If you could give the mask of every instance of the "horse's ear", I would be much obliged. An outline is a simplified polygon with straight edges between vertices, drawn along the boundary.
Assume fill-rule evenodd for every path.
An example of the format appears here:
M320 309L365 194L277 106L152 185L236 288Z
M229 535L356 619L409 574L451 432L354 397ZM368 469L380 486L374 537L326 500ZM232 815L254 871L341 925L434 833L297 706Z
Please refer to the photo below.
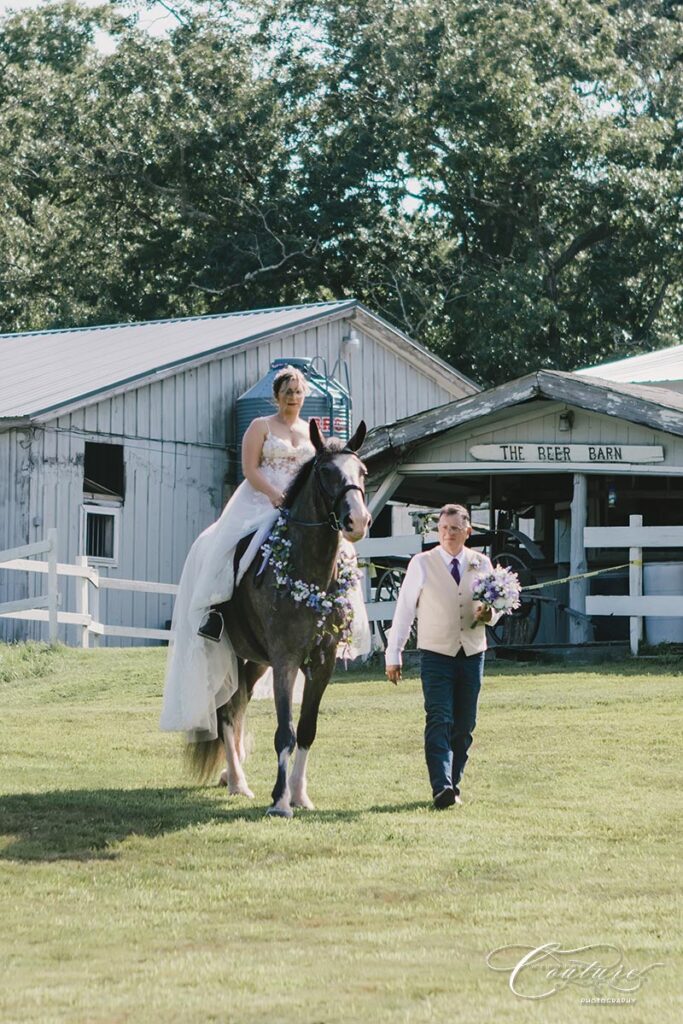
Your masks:
M361 447L364 441L367 431L365 421L361 421L356 431L351 439L346 443L345 448L353 452L357 452Z
M312 443L318 453L324 449L325 445L324 441L319 428L317 420L315 418L311 418L309 422L309 435Z

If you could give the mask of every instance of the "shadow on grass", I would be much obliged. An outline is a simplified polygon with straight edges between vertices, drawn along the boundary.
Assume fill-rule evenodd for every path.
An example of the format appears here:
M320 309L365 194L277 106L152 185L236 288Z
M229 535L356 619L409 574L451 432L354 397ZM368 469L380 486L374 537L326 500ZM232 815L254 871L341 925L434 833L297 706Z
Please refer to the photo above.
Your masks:
M0 844L3 839L10 841L0 852L0 860L25 861L88 860L116 860L119 855L111 846L131 836L153 837L209 823L240 821L263 822L266 808L263 804L229 804L216 799L215 792L190 788L136 789L60 790L43 793L14 794L0 797ZM368 813L401 813L425 808L423 803L409 803L348 810L325 810L310 812L312 821L353 821ZM297 811L297 818L306 820L310 813Z

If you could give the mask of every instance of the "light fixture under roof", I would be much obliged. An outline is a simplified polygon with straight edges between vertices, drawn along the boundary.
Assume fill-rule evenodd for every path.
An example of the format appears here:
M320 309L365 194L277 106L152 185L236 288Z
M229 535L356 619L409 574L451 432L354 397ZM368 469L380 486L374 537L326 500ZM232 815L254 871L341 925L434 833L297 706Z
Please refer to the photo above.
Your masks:
M361 345L361 340L359 334L355 329L351 329L348 334L344 335L341 340L341 343L345 354L359 349Z

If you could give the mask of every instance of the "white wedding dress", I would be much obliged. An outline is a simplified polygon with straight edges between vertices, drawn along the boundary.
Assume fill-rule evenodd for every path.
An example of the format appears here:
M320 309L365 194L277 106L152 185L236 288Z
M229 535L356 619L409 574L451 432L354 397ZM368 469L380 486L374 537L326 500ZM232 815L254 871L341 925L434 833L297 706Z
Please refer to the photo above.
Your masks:
M197 538L189 552L182 572L173 614L160 726L163 731L186 731L190 742L217 738L215 709L226 703L235 692L238 684L237 658L226 634L218 644L198 635L199 627L212 606L228 600L280 514L266 496L245 480L238 487L218 519ZM296 446L268 431L263 444L259 468L274 486L284 492L303 464L315 455L315 450L309 441ZM361 590L359 585L352 591L353 637L348 650L338 653L350 658L369 653L371 646L370 631ZM240 562L236 579L233 567L233 557L237 543L252 532L254 536ZM352 545L341 538L341 544L355 555ZM260 679L257 686L262 696L265 687Z

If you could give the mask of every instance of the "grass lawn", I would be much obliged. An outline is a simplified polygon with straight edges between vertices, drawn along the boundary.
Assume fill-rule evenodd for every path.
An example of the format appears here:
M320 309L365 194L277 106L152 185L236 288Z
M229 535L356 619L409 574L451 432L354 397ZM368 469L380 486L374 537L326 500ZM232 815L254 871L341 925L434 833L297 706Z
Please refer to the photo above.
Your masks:
M276 772L271 702L255 702L249 712L254 745L246 773L257 799L227 798L224 790L195 786L184 774L180 739L157 731L164 658L160 650L80 651L0 647L0 829L1 955L0 1022L200 1022L280 1024L502 1022L676 1022L683 1020L681 1000L680 858L674 816L679 791L681 666L657 660L580 670L489 667L461 807L441 813L431 810L421 745L422 714L418 680L409 677L396 691L379 677L344 676L326 694L310 766L309 793L319 809L286 821L263 818ZM582 997L626 998L618 992L573 984L535 1002L512 994L508 975L487 966L487 954L501 946L535 947L551 941L565 949L607 943L622 948L627 967L641 969L657 961L628 1005L581 1005ZM519 976L518 987L528 993L546 991L548 962ZM600 949L584 957L607 966L615 957ZM523 954L506 955L510 966Z

